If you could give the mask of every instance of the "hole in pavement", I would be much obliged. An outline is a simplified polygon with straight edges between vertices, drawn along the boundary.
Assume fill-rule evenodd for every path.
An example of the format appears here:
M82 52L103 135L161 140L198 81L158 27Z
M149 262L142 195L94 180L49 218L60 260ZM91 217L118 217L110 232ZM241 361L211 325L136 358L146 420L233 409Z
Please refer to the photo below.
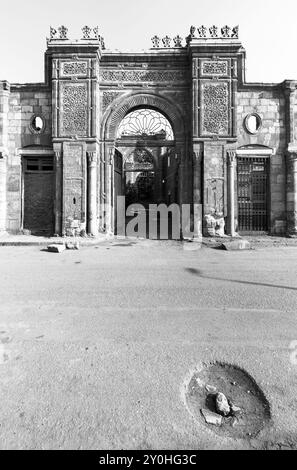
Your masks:
M260 431L264 429L269 424L271 417L269 404L263 392L250 375L239 367L228 364L216 362L205 366L202 370L195 372L192 376L188 384L185 398L190 413L206 426L217 434L223 437L227 437L245 439L250 439L256 437Z

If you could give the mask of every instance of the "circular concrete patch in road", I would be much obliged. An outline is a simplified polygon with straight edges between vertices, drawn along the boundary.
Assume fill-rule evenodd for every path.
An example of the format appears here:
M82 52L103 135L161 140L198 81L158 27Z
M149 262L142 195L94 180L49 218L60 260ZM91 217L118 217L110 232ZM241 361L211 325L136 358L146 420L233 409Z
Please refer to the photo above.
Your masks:
M204 366L198 371L194 371L186 386L184 398L189 411L194 418L217 434L223 437L230 437L236 439L248 439L255 438L269 423L271 419L270 408L269 404L264 394L253 378L246 372L240 368L230 364L216 362ZM226 408L224 413L218 409L218 394L224 394Z

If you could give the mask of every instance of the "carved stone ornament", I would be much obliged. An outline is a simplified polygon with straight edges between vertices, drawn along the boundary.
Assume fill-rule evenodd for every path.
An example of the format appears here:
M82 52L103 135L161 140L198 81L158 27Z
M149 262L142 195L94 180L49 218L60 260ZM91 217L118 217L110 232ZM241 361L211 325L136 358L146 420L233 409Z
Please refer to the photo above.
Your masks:
M190 28L190 36L191 38L195 38L195 35L196 27L192 26Z
M162 39L163 45L166 48L170 48L171 40L171 38L167 35Z
M106 46L105 48L105 42L103 37L101 36L99 36L99 40L101 45L102 50L105 50Z
M186 80L187 77L185 72L180 70L140 70L108 70L100 69L100 81L117 82L117 83L124 82L162 82L167 81L169 82L181 80Z
M202 133L208 135L214 134L221 135L228 135L229 127L229 95L228 84L225 82L217 82L213 83L207 82L202 84Z
M55 28L51 27L50 28L50 39L55 39L57 34L57 30Z
M61 73L62 76L78 76L76 75L86 76L87 74L88 65L86 61L71 61L67 62L62 62Z
M214 25L210 27L209 30L211 38L217 38L218 36L218 27Z
M87 135L87 88L85 83L82 84L65 84L62 89L62 135Z
M153 48L159 48L160 44L160 38L156 35L151 38L151 39L153 46Z
M227 150L227 160L230 165L234 165L236 161L236 150L232 149L231 150Z
M83 35L83 39L89 39L91 38L91 34L92 28L86 25L82 29Z
M232 30L232 32L231 37L234 38L238 38L239 36L239 26L235 26Z
M89 165L96 164L97 160L97 152L95 151L91 151L87 152L88 163Z
M68 39L67 35L68 31L68 28L63 25L58 28L59 34L59 39L64 39L64 40Z
M102 102L103 111L105 111L110 104L118 97L122 94L119 92L109 91L105 91L103 94L103 104Z
M207 28L203 25L202 25L197 29L199 37L204 38L206 38L207 30Z
M228 25L226 25L221 28L221 33L223 38L228 38L230 37L230 33L231 29Z
M178 35L173 38L175 48L176 47L182 47L182 37L181 37Z
M99 27L97 26L93 28L94 35L96 39L99 39L100 38L99 31Z
M228 76L228 61L218 60L204 60L203 62L202 60L201 71L201 75L204 76Z

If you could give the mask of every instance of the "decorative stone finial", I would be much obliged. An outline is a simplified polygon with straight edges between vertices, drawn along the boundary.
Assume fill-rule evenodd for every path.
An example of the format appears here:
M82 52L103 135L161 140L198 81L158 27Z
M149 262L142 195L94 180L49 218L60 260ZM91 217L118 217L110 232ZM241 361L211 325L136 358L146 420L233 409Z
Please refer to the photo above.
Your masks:
M93 28L94 35L96 39L99 39L100 35L99 34L99 27L97 26Z
M233 26L231 37L234 38L238 38L239 36L239 27L238 25L234 27Z
M163 45L165 48L169 48L170 47L171 39L167 34L162 40L163 44Z
M195 38L195 35L196 27L192 26L190 28L190 36L191 38Z
M83 39L89 39L91 38L91 34L92 28L86 25L82 29L83 35Z
M221 33L223 38L228 38L230 37L230 33L231 29L228 25L226 25L221 28Z
M203 25L202 25L197 29L199 36L199 37L204 38L206 38L207 30L207 28Z
M155 35L155 37L154 35L151 39L153 44L153 48L159 48L160 43L160 39L159 37Z
M58 28L59 34L59 39L69 39L67 38L68 28L63 25Z
M214 25L210 27L209 30L211 38L217 38L218 36L218 27Z
M182 47L182 37L178 35L173 38L174 43L174 47Z
M101 45L102 50L105 50L105 42L103 37L101 36L99 36L99 40Z
M232 28L230 26L226 25L220 28L218 28L215 24L208 28L203 25L197 28L197 37L195 34L196 28L193 26L191 26L190 31L190 35L186 39L188 44L192 39L200 38L211 39L215 38L226 39L238 39L238 31L240 27L236 26Z
M50 28L50 39L55 39L57 34L57 30L55 28L51 27Z

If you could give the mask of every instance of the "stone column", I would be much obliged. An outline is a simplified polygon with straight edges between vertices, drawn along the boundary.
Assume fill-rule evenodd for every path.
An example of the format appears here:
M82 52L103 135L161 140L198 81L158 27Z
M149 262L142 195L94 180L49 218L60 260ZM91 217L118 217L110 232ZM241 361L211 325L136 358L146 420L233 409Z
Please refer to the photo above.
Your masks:
M59 149L54 151L55 173L55 199L54 203L55 217L55 235L61 235L62 229L62 183L63 185L62 178L62 153Z
M296 81L286 80L284 83L284 89L286 108L286 131L287 141L288 145L295 141L295 125L294 112L296 89L297 83Z
M6 156L4 152L0 150L0 232L6 230L6 207L7 203L6 198L6 189L7 167Z
M87 209L88 219L88 233L91 235L96 236L98 232L97 221L97 153L93 151L94 152L87 152L88 162L88 205Z
M7 192L6 183L7 176L8 134L8 120L9 104L10 86L7 81L0 81L0 231L6 231L6 215L7 209L6 190Z
M201 144L195 144L193 150L193 202L197 204L201 204L202 198L201 199L202 193L201 194L202 189L202 153Z
M113 160L114 144L111 145L106 145L105 150L105 179L104 183L105 193L105 229L107 234L111 234L113 230L112 223L113 200L112 199L113 192L112 189L112 172L113 166L112 164Z
M235 228L235 208L234 185L234 176L235 170L236 154L235 150L227 150L228 174L228 224L227 228L228 234L232 236L232 237L236 235Z
M194 221L194 225L193 229L195 238L201 239L202 235L203 216L202 209L202 154L203 156L202 148L202 144L193 144L193 189Z
M287 207L287 235L293 237L297 237L297 147L295 152L288 152L286 159L287 169L286 199Z

